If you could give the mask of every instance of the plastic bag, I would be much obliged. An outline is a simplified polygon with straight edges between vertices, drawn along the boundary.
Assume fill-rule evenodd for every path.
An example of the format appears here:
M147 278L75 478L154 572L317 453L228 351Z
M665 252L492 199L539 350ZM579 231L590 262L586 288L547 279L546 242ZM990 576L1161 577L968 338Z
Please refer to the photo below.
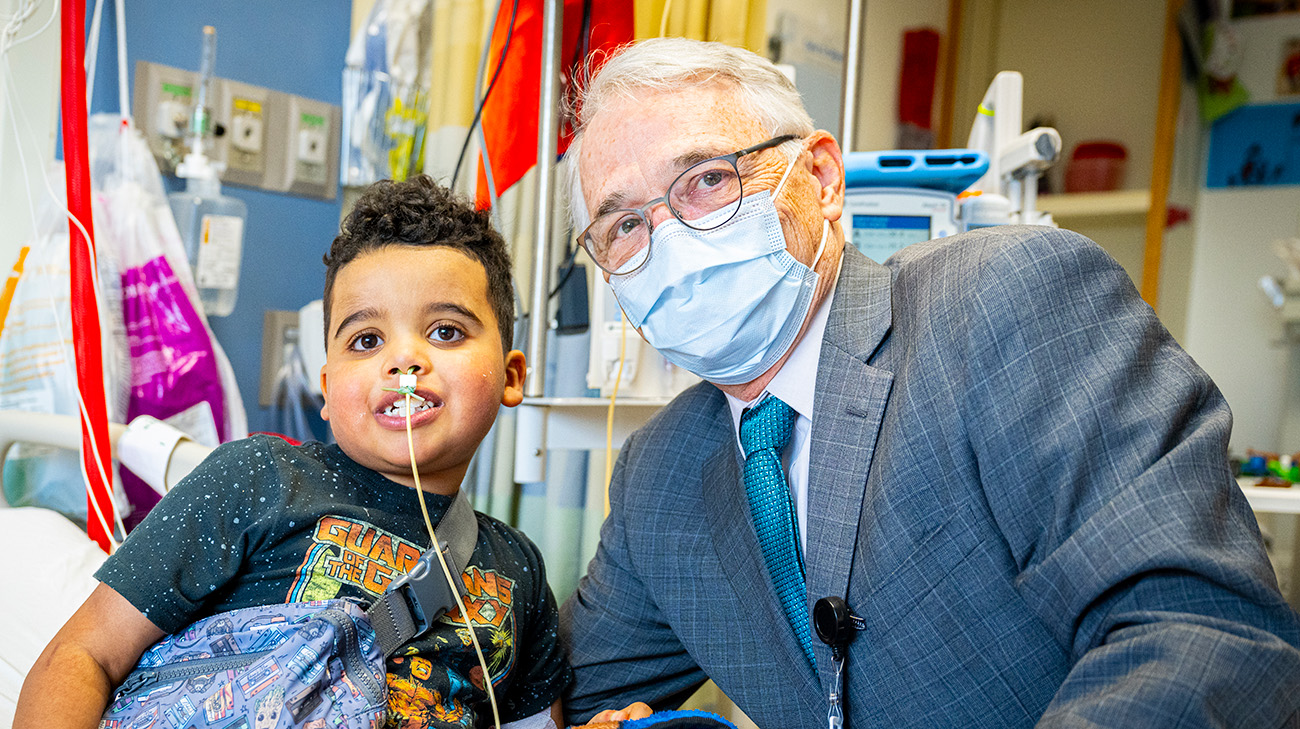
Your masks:
M174 426L198 442L211 447L247 435L246 418L232 369L196 304L198 298L179 233L166 198L157 166L142 136L114 115L92 116L89 132L92 185L96 206L96 228L100 250L111 250L120 267L121 303L130 360L128 420L147 414ZM124 487L134 509L128 527L139 520L161 497L153 489L124 469Z
M16 286L0 339L0 409L78 416L79 410L72 336L69 276L69 234L61 162L56 164L48 186L59 195L55 200L45 196L35 227L36 232ZM38 506L53 509L84 525L87 518L87 499L78 453L48 446L17 443L4 463L4 501L11 506ZM116 257L102 254L96 257L100 284L100 318L104 354L107 412L111 420L121 422L126 412L128 359L121 313ZM126 503L120 486L115 486L115 501L120 507Z
M424 169L424 146L428 123L428 93L431 71L429 56L432 47L426 33L432 22L432 3L427 0L377 0L365 24L358 28L349 45L343 77L343 118L341 184L348 186L363 186L385 178L402 181Z

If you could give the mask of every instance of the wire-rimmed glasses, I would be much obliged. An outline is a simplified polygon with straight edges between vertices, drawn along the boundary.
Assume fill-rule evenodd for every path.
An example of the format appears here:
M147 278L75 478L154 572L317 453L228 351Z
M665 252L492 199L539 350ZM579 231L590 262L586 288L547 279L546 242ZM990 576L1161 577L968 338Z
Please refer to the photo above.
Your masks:
M597 216L578 238L578 242L602 270L608 273L626 275L639 269L648 259L652 228L649 212L652 208L662 203L666 205L674 217L688 227L698 230L711 230L728 222L740 208L744 185L736 162L741 157L797 139L798 135L788 134L775 137L730 154L708 159L691 166L676 177L662 197L650 201L641 207L612 210Z

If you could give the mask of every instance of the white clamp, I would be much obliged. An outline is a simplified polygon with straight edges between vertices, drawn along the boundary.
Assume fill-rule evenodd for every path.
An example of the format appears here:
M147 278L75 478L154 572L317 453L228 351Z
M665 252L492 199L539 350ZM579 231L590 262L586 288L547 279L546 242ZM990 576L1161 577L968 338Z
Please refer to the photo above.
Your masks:
M131 422L116 443L118 460L160 494L165 494L170 485L166 481L167 470L173 453L181 440L189 438L185 433L169 424L147 415L140 415Z

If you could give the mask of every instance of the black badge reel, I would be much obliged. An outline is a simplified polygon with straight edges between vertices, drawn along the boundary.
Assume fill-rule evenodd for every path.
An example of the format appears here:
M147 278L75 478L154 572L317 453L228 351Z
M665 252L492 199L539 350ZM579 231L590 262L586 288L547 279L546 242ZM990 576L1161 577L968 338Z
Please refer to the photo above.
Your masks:
M833 660L835 665L835 674L829 694L828 729L842 729L844 723L843 696L842 681L847 647L866 623L860 618L853 615L843 597L831 596L819 599L814 606L812 619L815 631L820 640L831 647Z

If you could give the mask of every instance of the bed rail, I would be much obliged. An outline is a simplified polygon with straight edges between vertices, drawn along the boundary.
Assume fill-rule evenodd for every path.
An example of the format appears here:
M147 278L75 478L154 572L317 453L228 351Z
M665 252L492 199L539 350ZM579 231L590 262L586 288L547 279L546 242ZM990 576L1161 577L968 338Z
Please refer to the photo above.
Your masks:
M11 410L0 410L0 463L4 458L12 445L19 442L51 446L77 451L81 444L81 434L78 420L73 416L23 412ZM156 457L166 457L165 483L161 485L165 490L170 488L188 473L210 453L211 449L188 439L182 439L166 454L159 453ZM128 429L126 425L110 423L109 428L114 459L118 453L117 445L119 440ZM0 468L0 488L2 488L3 470ZM4 504L0 495L0 505Z

